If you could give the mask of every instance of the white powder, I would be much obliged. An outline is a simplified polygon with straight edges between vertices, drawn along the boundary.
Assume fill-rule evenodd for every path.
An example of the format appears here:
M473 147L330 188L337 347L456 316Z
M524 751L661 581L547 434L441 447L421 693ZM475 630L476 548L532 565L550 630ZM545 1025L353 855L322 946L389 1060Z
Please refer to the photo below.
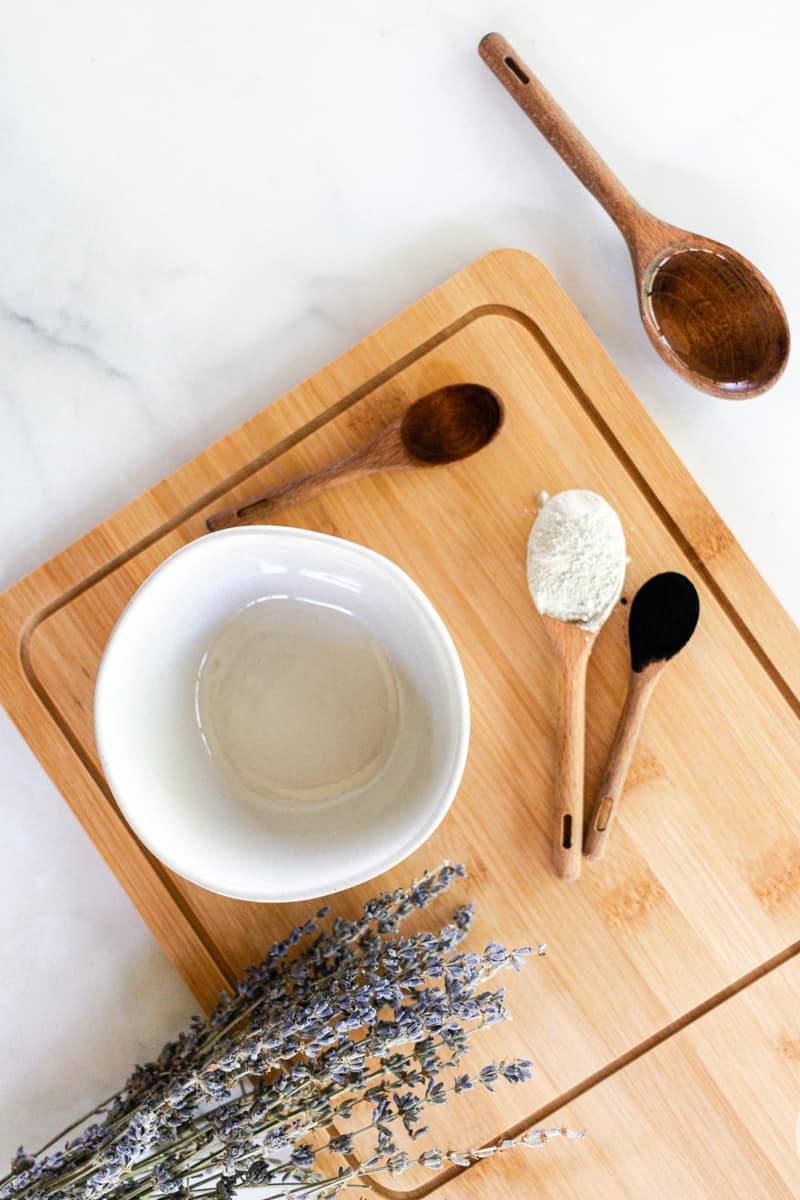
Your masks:
M588 490L568 490L553 496L542 508L532 528L528 544L527 572L530 591L539 612L559 620L576 623L587 631L596 632L608 617L621 592L626 568L626 550L623 530L618 515L602 497Z

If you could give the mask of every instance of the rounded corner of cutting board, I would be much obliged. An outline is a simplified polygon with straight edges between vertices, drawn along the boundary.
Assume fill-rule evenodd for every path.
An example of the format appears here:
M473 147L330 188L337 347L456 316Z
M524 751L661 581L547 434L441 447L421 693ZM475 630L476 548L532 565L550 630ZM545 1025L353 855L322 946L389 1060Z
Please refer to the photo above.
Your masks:
M550 268L539 258L526 250L513 247L501 247L490 251L475 260L445 284L443 290L452 284L462 286L458 296L463 303L465 292L471 297L473 309L482 306L493 308L498 313L504 308L532 321L544 334L555 349L560 348L564 326L570 326L572 333L583 321L576 307ZM612 368L619 381L630 390L587 325L585 330L592 342L591 352L586 356L602 361L606 369Z
M528 251L517 247L503 246L489 251L482 255L466 268L467 271L478 270L485 267L502 269L506 273L519 273L536 275L546 280L557 282L553 274L540 258Z

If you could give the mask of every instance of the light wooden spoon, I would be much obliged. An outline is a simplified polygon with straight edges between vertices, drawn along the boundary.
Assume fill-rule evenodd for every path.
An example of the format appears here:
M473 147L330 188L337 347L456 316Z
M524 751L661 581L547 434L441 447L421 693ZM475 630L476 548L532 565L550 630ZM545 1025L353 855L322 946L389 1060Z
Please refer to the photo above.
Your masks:
M626 562L624 533L618 515L600 495L583 489L568 489L550 498L541 506L528 539L527 560L528 587L547 635L559 659L560 690L557 731L557 753L552 812L552 860L555 871L562 879L577 879L581 869L583 825L586 670L595 639L618 600L624 580Z
M693 584L682 573L666 572L650 578L637 592L631 607L629 622L629 637L632 667L627 696L619 721L602 782L597 794L584 842L584 854L591 859L599 859L604 854L650 698L666 665L687 643L695 630L699 616L699 598Z
M437 390L411 404L402 415L391 422L371 441L351 454L270 489L257 498L235 509L212 514L207 520L208 530L214 531L236 525L256 523L270 519L280 509L306 501L331 486L337 486L362 476L378 472L436 466L460 461L483 449L498 433L504 418L503 406L493 391L478 384L453 384Z
M585 740L585 697L587 668L597 632L588 632L576 624L540 614L547 635L560 660L560 688L557 735L558 751L553 799L552 844L552 862L558 876L566 880L575 880L580 876L582 849Z
M521 108L613 220L624 237L632 259L641 319L653 346L666 363L690 384L704 391L730 399L742 399L763 393L777 381L788 360L790 337L785 311L773 287L751 262L730 247L662 221L642 209L501 34L490 33L479 44L480 55Z

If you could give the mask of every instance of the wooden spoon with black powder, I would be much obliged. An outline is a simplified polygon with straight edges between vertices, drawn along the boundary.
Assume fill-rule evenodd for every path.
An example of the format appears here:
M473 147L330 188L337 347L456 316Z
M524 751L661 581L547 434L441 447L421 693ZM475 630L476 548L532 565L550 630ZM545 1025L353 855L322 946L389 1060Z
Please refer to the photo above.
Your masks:
M620 717L605 773L590 819L584 843L584 854L591 859L598 859L603 855L650 697L665 666L687 643L695 630L699 615L699 599L694 585L681 573L667 572L652 577L638 591L631 606L629 621L629 637L632 669L626 701Z

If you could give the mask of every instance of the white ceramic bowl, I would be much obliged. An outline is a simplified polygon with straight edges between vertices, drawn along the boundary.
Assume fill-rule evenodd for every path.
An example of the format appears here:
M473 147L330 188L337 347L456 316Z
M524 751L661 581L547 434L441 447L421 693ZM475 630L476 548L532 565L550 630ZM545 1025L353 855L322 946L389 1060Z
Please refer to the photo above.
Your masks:
M194 883L225 895L255 901L289 901L320 896L366 881L402 860L427 838L443 818L459 785L467 754L470 709L463 671L450 635L426 596L399 567L369 549L331 536L293 528L253 526L230 529L199 538L172 555L141 585L116 624L101 661L95 692L95 733L104 773L123 812L140 839L171 868Z

